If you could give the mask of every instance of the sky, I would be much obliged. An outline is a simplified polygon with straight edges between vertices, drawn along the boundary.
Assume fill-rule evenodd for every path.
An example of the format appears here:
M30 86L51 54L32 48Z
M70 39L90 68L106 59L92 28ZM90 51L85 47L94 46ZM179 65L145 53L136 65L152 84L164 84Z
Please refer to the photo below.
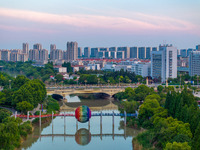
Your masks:
M29 48L31 49L34 43L41 43L43 47L49 50L50 44L56 44L58 49L66 50L66 43L69 41L77 41L80 47L101 47L124 46L159 46L159 44L172 44L179 49L188 48L195 48L197 44L200 44L200 0L69 0L2 0L0 3L0 49L21 49L24 42L29 43Z

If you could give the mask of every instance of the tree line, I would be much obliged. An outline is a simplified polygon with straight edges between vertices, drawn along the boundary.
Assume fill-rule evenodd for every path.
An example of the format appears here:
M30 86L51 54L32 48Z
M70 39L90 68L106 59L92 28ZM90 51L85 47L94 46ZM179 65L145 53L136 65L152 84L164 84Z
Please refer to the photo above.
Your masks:
M118 110L123 111L125 110L130 113L135 113L135 110L139 109L139 114L138 118L127 118L127 125L134 127L142 127L148 129L148 130L140 134L135 138L133 139L133 143L139 142L144 148L149 149L163 149L168 150L175 149L198 150L200 146L200 111L196 99L190 91L189 92L186 85L182 92L175 92L173 87L164 88L160 88L158 92L154 92L151 88L145 87L145 85L142 85L135 89L128 88L123 92L116 94L115 97L121 100L121 105ZM145 95L139 99L138 98L137 94ZM122 101L124 99L127 101Z

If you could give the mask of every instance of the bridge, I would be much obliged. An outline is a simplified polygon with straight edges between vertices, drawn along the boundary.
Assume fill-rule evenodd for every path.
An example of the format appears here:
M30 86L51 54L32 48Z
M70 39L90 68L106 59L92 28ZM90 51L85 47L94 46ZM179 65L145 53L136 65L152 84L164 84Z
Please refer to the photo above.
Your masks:
M66 117L74 117L75 115L74 113L70 113L66 114L65 112L60 114L53 114L53 111L52 114L45 115L41 115L41 111L40 110L40 115L17 115L14 117L20 117L29 119L29 117L32 118L40 118L40 122L39 120L40 126L40 135L36 137L40 137L40 139L46 137L52 137L52 142L55 136L56 137L64 137L64 142L67 136L68 137L75 137L76 140L77 136L86 136L86 139L88 135L84 135L87 133L85 132L81 132L79 133L80 130L87 130L89 136L94 137L100 137L101 141L103 137L111 136L113 139L114 141L115 137L117 137L121 136L125 138L124 139L130 135L126 135L126 117L137 117L137 112L133 114L127 114L124 110L124 113L114 113L114 111L111 113L101 113L103 112L97 113L92 113L91 116L101 117L100 118L100 129L99 133L91 134L90 133L90 119L88 122L88 129L83 128L79 129L78 128L78 122L76 119L76 134L67 134L66 131ZM41 118L43 117L52 117L52 133L50 134L41 134ZM54 132L54 128L53 117L59 117L57 116L64 117L64 133L62 134L55 134ZM112 116L112 133L103 133L102 130L102 125L103 127L102 121L102 117L105 116ZM118 116L124 117L124 133L122 134L115 133L115 130L114 125L115 127L114 121L114 117L116 116L120 117Z
M81 94L84 93L82 94L89 93L104 93L109 95L112 96L117 93L120 92L124 92L126 87L116 87L114 88L88 88L90 89L86 88L60 88L55 89L53 88L47 88L47 95L58 94L63 96L63 97L67 95L73 94L77 94L77 93Z

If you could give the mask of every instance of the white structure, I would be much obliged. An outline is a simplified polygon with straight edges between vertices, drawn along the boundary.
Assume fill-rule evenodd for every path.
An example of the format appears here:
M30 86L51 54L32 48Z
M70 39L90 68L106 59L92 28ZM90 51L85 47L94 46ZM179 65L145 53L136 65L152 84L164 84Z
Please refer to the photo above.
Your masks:
M149 62L147 63L137 63L133 64L131 68L131 72L133 72L137 75L142 75L140 76L145 77L150 76L151 67L151 63Z
M189 75L192 76L196 75L200 75L200 51L192 51L189 56Z
M161 78L161 81L164 82L169 78L176 78L177 76L177 48L176 48L171 45L164 45L159 47L159 51L152 51L151 58L151 74L152 78Z
M54 66L54 70L59 71L57 72L62 73L65 72L63 73L67 72L67 68L65 67L58 66Z
M115 67L115 71L120 71L121 69L125 71L129 71L130 70L132 66L130 65L118 65Z

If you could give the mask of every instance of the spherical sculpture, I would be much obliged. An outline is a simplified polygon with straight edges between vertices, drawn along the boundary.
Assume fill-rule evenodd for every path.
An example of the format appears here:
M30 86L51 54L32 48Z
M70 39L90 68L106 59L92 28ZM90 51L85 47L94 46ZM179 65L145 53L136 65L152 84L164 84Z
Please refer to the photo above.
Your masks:
M79 106L75 111L75 116L78 121L82 123L88 122L91 117L91 111L88 106L82 105L84 106Z

